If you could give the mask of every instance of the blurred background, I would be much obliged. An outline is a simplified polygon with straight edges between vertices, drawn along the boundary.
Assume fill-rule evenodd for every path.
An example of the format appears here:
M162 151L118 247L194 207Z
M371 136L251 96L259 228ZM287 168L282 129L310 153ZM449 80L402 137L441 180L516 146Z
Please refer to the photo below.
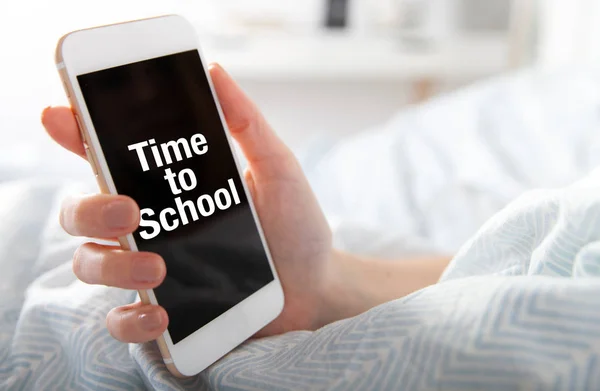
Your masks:
M4 0L0 5L1 70L0 75L0 142L11 145L10 153L3 153L0 159L26 165L40 159L41 151L53 148L39 125L39 114L45 106L67 103L54 67L54 47L60 35L75 29L168 13L180 13L195 24L207 60L220 62L241 84L262 109L282 138L294 148L299 148L315 137L342 137L384 122L398 110L482 79L527 67L560 67L573 63L600 63L600 1L566 0L232 0L126 0L82 1L72 0L35 1ZM58 160L69 158L56 154Z

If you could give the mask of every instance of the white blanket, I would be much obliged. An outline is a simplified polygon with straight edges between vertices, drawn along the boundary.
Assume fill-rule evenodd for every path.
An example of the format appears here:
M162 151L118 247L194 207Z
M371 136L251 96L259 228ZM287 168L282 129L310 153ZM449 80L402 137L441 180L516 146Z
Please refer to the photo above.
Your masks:
M415 237L441 251L453 253L493 214L528 189L566 186L600 164L600 71L572 70L549 73L529 71L483 83L400 113L383 127L368 130L355 137L328 145L320 142L304 154L304 165L321 203L336 229L360 233L358 237L340 236L338 243L354 250L372 252L392 257L406 248L402 244ZM359 239L367 231L374 231L367 242Z

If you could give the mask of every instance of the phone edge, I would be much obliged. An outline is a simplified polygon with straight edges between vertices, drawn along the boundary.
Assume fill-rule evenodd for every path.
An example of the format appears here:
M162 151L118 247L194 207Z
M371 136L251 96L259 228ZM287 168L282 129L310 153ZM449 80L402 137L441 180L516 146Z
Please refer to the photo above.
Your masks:
M73 98L74 94L70 80L66 73L62 51L65 39L72 34L89 29L81 29L67 33L60 38L57 44L55 52L55 63L68 100L72 110L76 116L78 128L83 141L86 146L90 146L88 130L83 122L78 120L81 112L78 102ZM94 149L85 147L87 159L95 175L101 193L106 194L112 194L109 189L104 175L96 163L97 159ZM166 367L173 375L180 378L184 378L188 377L180 372L175 366L163 334L162 334L155 340L156 342ZM151 304L147 290L137 290L140 297L141 302L145 304ZM127 241L126 237L118 237L121 248L128 251L132 251ZM94 27L91 28L97 28L121 24L150 19L155 19L153 18L140 19Z

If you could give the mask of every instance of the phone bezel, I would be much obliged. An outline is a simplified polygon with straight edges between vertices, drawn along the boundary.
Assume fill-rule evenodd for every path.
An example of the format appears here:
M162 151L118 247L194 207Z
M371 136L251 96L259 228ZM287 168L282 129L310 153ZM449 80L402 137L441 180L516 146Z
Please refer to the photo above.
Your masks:
M241 179L273 274L274 280L217 318L176 344L172 342L168 329L157 341L165 362L172 373L179 376L187 376L197 374L247 339L274 319L282 312L284 301L283 293L259 219L243 176L230 133L217 97L194 28L182 16L169 15L161 17L152 18L72 32L61 39L57 48L57 66L60 72L73 108L79 120L82 136L89 149L88 159L94 168L101 189L105 192L118 194L77 81L79 75L126 64L190 50L197 50L201 58L206 76ZM132 234L119 239L122 246L133 251L138 251ZM153 290L139 291L142 301L158 305Z

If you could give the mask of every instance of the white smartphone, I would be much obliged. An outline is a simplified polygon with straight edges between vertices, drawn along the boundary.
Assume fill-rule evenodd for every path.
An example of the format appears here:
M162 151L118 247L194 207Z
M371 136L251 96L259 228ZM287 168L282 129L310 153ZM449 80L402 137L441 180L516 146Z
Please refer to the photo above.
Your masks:
M160 254L166 262L167 276L158 288L139 292L142 302L163 305L169 316L168 330L157 341L166 366L175 376L187 376L197 374L275 319L282 310L284 302L283 291L271 258L262 229L233 148L230 136L193 28L185 19L179 16L164 16L72 32L61 38L56 51L57 67L79 125L88 158L103 193L128 195L138 203L141 211L140 227L132 234L119 239L122 247L132 251L148 251Z

